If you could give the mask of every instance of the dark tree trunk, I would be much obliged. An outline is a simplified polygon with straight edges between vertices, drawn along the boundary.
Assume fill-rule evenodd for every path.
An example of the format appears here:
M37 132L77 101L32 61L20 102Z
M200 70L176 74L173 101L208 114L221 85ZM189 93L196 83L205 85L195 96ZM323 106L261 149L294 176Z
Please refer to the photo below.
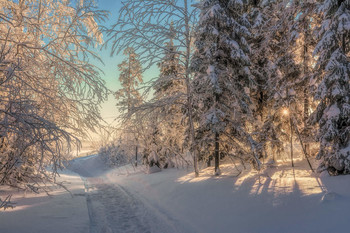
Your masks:
M209 156L208 160L207 161L207 167L211 167L212 156Z
M219 142L219 134L216 128L215 133L215 147L214 158L215 174L216 176L220 175L219 162L220 157ZM215 94L215 102L218 103L219 103L219 95L217 94Z
M138 163L138 146L136 146L135 157L135 167L137 167Z
M303 118L304 124L304 128L303 133L305 137L305 138L310 137L307 135L310 135L310 130L308 129L308 125L309 111L308 112L309 106L309 93L308 88L309 87L305 86L304 91L304 120ZM309 154L310 156L310 146L308 140L306 140L305 146L305 150L308 156Z
M292 118L290 115L290 147L291 159L292 167L294 167L293 152L293 125Z
M220 175L219 164L219 158L220 160L219 155L219 133L216 132L215 135L215 150L214 154L215 170L215 175Z
M303 70L304 76L308 76L309 72L308 67L309 55L308 50L308 46L307 42L310 35L309 34L309 21L307 16L304 23L304 29L305 33L303 55ZM308 127L309 109L310 104L309 99L309 93L308 82L306 82L304 89L303 98L304 96L304 107L303 111L304 111L303 117L304 127L304 135L306 139L310 133ZM305 145L305 152L308 154L305 156L310 155L310 146L308 142L306 142Z

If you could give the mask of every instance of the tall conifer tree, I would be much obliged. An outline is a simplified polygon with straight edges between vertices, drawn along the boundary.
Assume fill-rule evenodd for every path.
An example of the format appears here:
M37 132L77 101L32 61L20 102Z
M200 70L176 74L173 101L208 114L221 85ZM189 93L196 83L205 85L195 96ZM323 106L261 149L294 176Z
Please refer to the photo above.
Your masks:
M117 66L120 72L119 80L121 84L122 88L115 93L116 97L118 101L117 105L121 107L121 111L125 112L125 110L128 115L134 106L135 107L140 104L142 100L141 95L138 90L139 84L143 82L142 73L142 67L137 55L133 48L129 47L124 50L124 54L126 58L122 63Z
M138 56L135 51L132 47L129 47L124 50L125 59L122 63L117 66L120 72L119 78L122 88L118 90L115 94L117 101L118 99L117 105L122 113L125 114L126 121L124 122L123 127L125 128L124 133L125 147L126 145L125 151L129 152L129 155L134 154L130 150L135 147L135 163L137 166L138 146L138 139L139 137L137 127L131 122L136 119L132 115L135 110L142 102L142 96L138 89L139 84L143 82L142 71L142 67Z
M319 171L327 169L331 175L346 174L350 174L350 91L349 80L350 72L350 64L348 55L349 51L350 29L350 1L346 0L333 1L333 0L321 1L318 8L318 12L322 17L322 22L318 32L318 37L319 41L314 51L314 55L318 55L318 59L315 70L319 70L320 81L315 98L319 103L316 110L313 114L312 121L319 124L318 139L320 143L320 147L317 159L322 160Z
M197 112L199 119L199 126L197 130L197 139L203 145L209 144L214 149L215 169L215 174L219 176L220 172L219 164L220 154L224 151L229 152L234 148L239 154L245 151L244 143L249 143L255 149L255 143L247 132L244 126L244 121L252 114L249 107L250 99L247 91L250 81L250 72L248 67L250 63L249 57L250 49L246 39L250 34L248 29L250 25L244 14L244 4L240 1L232 0L228 1L220 0L204 0L199 5L201 11L196 42L197 51L196 51L192 66L196 74L193 83L197 105L198 107ZM256 155L252 161L258 162ZM233 148L227 145L234 145Z
M158 123L162 141L161 156L172 155L179 154L183 145L184 135L184 127L181 123L183 114L182 109L186 101L185 94L186 91L184 74L185 70L183 66L180 62L179 54L173 41L175 34L173 26L171 23L169 42L167 42L164 57L158 65L160 69L160 75L153 85L154 91L153 105L158 106L156 110L159 121Z

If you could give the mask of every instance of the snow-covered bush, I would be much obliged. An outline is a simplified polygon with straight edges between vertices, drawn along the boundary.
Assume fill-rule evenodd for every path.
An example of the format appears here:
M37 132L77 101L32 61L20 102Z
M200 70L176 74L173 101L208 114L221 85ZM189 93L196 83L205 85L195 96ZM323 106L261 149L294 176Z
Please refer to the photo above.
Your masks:
M121 147L120 145L110 144L100 148L98 153L105 163L109 165L110 166L118 166L126 164L129 161L125 152Z

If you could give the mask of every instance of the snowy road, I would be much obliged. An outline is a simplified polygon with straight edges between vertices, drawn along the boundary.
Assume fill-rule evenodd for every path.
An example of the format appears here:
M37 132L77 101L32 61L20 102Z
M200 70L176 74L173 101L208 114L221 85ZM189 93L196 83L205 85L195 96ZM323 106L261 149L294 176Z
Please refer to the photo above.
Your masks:
M143 232L151 232L149 224L147 220L146 210L143 208L142 203L123 190L120 186L108 183L102 178L96 178L94 177L85 179L85 182L87 194L87 199L90 221L90 233L107 233L114 232L112 233Z
M72 162L71 169L81 175L85 183L87 203L90 220L90 233L133 233L140 232L145 233L150 232L155 233L178 232L173 226L171 221L161 214L157 213L157 210L151 208L144 203L121 186L108 180L104 173L108 168L106 168L98 156L87 157L89 158L78 159Z

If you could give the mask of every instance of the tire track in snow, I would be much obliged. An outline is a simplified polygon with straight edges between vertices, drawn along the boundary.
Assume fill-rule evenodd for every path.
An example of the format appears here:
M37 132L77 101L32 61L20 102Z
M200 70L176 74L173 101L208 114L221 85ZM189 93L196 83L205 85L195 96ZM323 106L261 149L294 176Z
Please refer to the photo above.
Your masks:
M90 221L90 233L184 233L181 224L177 221L173 219L165 212L149 203L139 195L134 195L118 184L108 181L104 173L108 170L99 157L97 155L75 160L70 164L70 169L79 174L84 181Z
M153 204L145 198L136 193L132 193L121 185L117 184L119 188L125 192L129 196L134 198L139 201L143 209L147 211L145 215L148 219L152 218L154 224L151 225L151 232L160 233L194 233L199 232L191 225L186 222L181 222L175 218L171 216L168 212L153 203Z
M89 178L85 180L87 189L87 201L90 219L90 233L131 233L138 232L151 233L149 223L142 220L142 213L144 212L140 207L138 201L127 195L118 186L104 182L103 179L97 178Z

